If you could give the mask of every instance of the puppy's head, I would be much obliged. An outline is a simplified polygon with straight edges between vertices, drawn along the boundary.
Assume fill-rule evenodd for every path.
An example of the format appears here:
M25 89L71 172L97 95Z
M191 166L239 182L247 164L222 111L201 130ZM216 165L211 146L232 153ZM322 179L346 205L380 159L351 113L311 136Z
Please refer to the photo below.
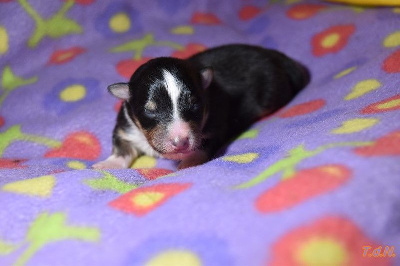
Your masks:
M186 61L173 58L156 58L141 66L132 76L129 83L119 83L108 86L108 90L115 96L126 101L126 105L129 117L143 133L152 147L166 158L181 160L200 147L202 137L201 131L207 117L207 104L205 100L205 91L212 81L212 70L208 68L197 70Z

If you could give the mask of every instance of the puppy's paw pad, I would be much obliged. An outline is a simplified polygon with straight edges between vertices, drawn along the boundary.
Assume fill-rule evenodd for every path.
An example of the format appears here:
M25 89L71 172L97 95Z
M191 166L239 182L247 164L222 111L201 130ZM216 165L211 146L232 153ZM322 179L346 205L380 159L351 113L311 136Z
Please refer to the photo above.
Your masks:
M105 160L100 162L93 165L92 166L93 169L118 169L127 168L126 163L126 161L121 157L116 157L112 158L109 158Z

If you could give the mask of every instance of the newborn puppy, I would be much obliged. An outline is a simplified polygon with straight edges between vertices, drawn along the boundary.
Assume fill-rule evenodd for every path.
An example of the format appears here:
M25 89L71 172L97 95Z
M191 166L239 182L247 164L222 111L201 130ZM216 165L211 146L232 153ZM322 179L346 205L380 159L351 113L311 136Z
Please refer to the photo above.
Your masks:
M113 144L112 155L104 161L95 164L92 168L128 168L134 159L143 154L181 161L178 168L185 168L201 164L211 159L218 149L245 130L254 122L263 116L270 114L287 104L296 94L308 84L310 77L308 70L302 65L280 52L249 45L226 45L201 52L185 60L167 57L155 58L142 65L132 76L128 83L116 83L108 87L109 92L123 101L113 133Z

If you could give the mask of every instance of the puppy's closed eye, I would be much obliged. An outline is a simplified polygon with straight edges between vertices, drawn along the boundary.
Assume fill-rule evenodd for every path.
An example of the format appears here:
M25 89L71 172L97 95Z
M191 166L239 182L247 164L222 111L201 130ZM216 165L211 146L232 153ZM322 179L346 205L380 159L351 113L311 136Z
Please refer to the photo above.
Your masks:
M199 101L198 100L195 96L191 96L190 98L189 96L188 103L191 104L195 104Z
M192 96L193 97L190 97L188 102L189 104L189 106L191 110L195 111L199 110L201 106L200 107L200 103L199 101L196 97Z
M157 107L156 103L153 101L148 101L145 105L144 107L143 114L147 117L152 119L156 117Z

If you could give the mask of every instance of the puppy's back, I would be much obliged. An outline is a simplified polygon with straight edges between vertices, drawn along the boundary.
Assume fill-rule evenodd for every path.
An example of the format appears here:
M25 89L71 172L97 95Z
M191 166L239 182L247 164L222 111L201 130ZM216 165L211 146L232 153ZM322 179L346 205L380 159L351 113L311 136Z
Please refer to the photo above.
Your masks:
M302 64L275 50L266 49L258 46L239 44L226 45L207 50L191 57L187 60L200 68L211 67L214 72L214 79L210 90L218 90L230 96L237 108L254 114L265 113L265 110L272 112L280 108L287 103L302 89L309 83L310 79L309 71Z

